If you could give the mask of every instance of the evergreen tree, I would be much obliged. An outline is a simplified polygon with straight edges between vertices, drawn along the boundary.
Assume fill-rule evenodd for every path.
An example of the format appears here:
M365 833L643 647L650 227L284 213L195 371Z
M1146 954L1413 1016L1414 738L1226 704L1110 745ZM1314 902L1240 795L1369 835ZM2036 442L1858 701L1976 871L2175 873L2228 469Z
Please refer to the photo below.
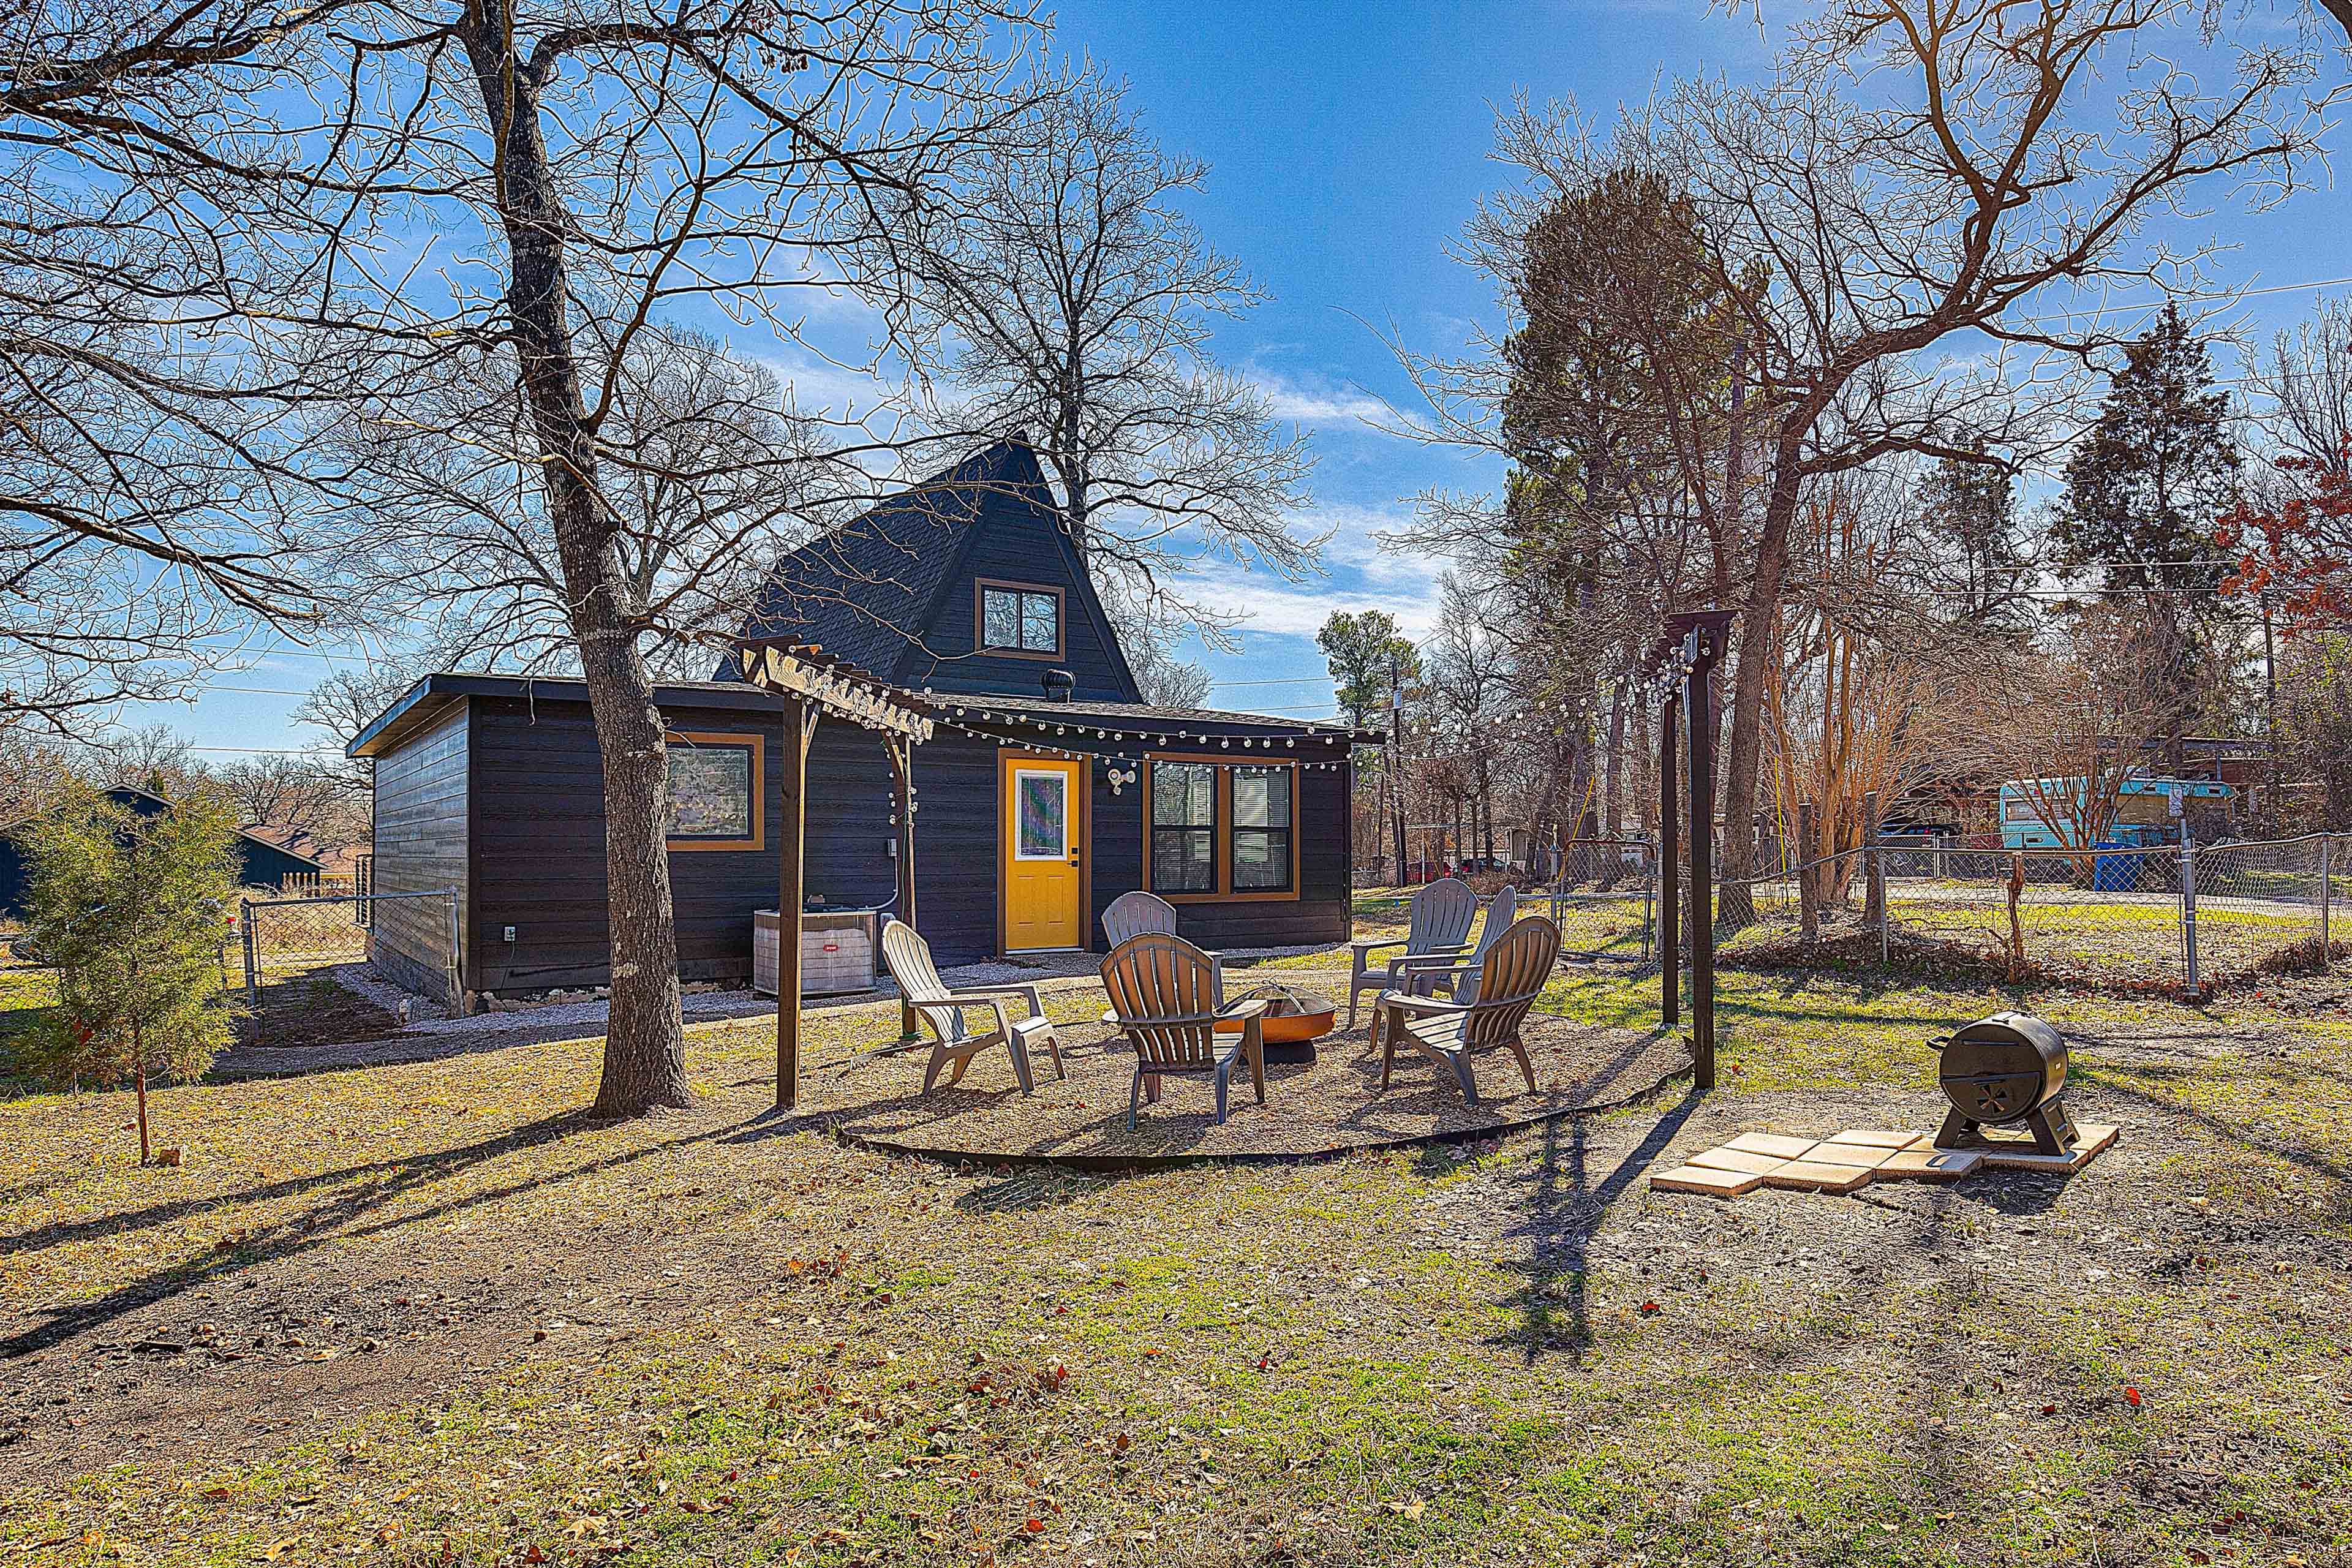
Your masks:
M2104 600L2137 610L2154 689L2148 698L2160 714L2173 769L2180 765L2180 737L2208 705L2204 696L2228 674L2231 606L2220 591L2231 565L2216 535L2239 500L2239 454L2230 433L2228 393L2216 387L2207 343L2189 331L2175 306L2168 305L2149 331L2128 346L2095 421L2067 465L2052 531L2059 565L2074 573L2095 572Z
M58 1002L34 1040L35 1066L55 1082L136 1086L142 1165L151 1158L146 1090L150 1077L184 1081L200 1076L228 1040L237 1005L225 984L221 951L236 888L233 852L236 816L227 800L205 793L184 797L169 810L141 816L94 792L85 792L30 829L30 937L37 952L58 971Z
M2214 537L2220 522L2239 500L2239 454L2229 430L2228 393L2216 388L2206 341L2191 333L2175 306L2168 305L2155 327L2127 348L2095 424L2067 464L2052 533L2061 566L2099 571L2103 595L2126 604L2168 589L2195 601L2200 613L2210 614L2220 602L2214 594L2230 563Z
M1930 468L1918 486L1918 514L1930 538L1957 551L1961 599L1948 607L1948 618L1990 629L2017 629L2024 624L2021 596L2022 559L2016 532L2013 482L2010 472L1997 461L1945 458Z
M1412 687L1421 677L1420 658L1412 644L1403 637L1394 618L1383 610L1360 613L1336 613L1326 621L1317 637L1335 684L1335 698L1340 716L1356 728L1378 728L1385 722L1391 690Z

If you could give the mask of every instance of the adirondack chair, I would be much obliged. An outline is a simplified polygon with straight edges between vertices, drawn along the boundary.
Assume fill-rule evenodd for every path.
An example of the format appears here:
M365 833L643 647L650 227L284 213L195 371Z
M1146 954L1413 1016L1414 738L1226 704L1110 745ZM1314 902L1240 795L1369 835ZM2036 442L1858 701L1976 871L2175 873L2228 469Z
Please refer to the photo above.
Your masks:
M1488 901L1476 941L1465 957L1447 956L1398 959L1391 967L1400 973L1396 989L1415 995L1445 994L1466 1004L1476 999L1483 961L1487 950L1509 930L1517 919L1518 897L1515 889L1507 885ZM1387 1009L1376 1006L1372 1020L1371 1047L1378 1049Z
M1475 1000L1442 999L1393 991L1383 994L1379 1005L1389 1016L1384 1034L1381 1089L1387 1089L1399 1037L1453 1072L1468 1103L1479 1104L1471 1058L1496 1048L1507 1049L1517 1059L1531 1093L1536 1086L1532 1066L1520 1037L1526 1016L1551 974L1562 942L1558 925L1538 914L1519 920L1488 947L1476 973Z
M1231 1073L1237 1058L1246 1059L1259 1104L1265 1100L1261 1017L1268 1004L1261 998L1225 1005L1218 968L1207 953L1180 938L1163 933L1144 933L1123 942L1100 963L1100 976L1119 1026L1137 1050L1137 1064L1130 1091L1129 1129L1135 1129L1139 1104L1159 1102L1162 1075L1198 1073L1213 1079L1217 1123L1225 1121ZM1241 1020L1238 1033L1221 1033L1216 1026L1221 1020Z
M1001 1044L1008 1049L1022 1092L1034 1093L1029 1051L1040 1042L1049 1050L1056 1079L1066 1077L1056 1038L1035 984L973 986L950 991L938 973L928 942L906 923L892 919L882 932L883 961L904 994L937 1038L923 1080L926 1095L934 1088L942 1066L952 1062L950 1086L960 1082L974 1055ZM1026 999L1031 1016L1017 1022L1010 1018L1003 999L1009 995ZM967 1022L966 1011L987 1010L994 1027L975 1031Z
M1138 889L1122 894L1108 905L1101 917L1107 937L1114 948L1134 936L1150 933L1178 935L1177 916L1173 905L1151 893Z
M1374 939L1351 942L1352 971L1349 985L1348 1028L1355 1027L1360 994L1366 991L1380 993L1397 987L1402 978L1399 966L1414 959L1442 958L1456 963L1468 942L1469 931L1479 903L1469 885L1450 876L1419 889L1411 899L1408 935L1402 939ZM1405 951L1375 969L1372 952L1398 946Z

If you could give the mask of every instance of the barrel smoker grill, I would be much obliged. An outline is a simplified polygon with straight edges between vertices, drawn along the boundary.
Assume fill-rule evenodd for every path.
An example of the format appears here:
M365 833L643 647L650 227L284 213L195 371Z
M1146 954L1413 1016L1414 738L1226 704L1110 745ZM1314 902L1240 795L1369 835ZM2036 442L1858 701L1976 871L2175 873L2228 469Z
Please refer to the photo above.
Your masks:
M1981 1135L1983 1127L2022 1127L2032 1133L2036 1153L2070 1153L2076 1142L2075 1128L2061 1099L2067 1075L2067 1051L2061 1035L2046 1022L2022 1013L2004 1012L1979 1020L1936 1042L1940 1051L1939 1083L1952 1106L1935 1142L1944 1149L1981 1148L1993 1142Z

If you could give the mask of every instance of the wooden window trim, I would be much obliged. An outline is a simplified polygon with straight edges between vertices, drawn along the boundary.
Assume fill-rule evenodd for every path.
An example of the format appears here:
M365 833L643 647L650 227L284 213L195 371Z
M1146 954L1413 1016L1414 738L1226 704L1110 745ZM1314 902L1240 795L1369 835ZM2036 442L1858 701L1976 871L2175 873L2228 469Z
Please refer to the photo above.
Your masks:
M976 652L986 656L1056 662L1064 658L1067 641L1066 600L1064 588L1051 584L988 578L974 579L974 647ZM1052 596L1055 606L1055 646L1050 652L991 645L986 639L985 598L989 589Z
M1146 752L1144 759L1141 887L1171 903L1300 902L1301 804L1299 791L1300 767L1295 759L1235 758L1229 753ZM1216 769L1214 839L1217 888L1214 891L1163 892L1154 891L1151 868L1154 769L1160 763L1213 764ZM1234 891L1232 885L1233 798L1232 770L1242 767L1287 770L1290 774L1291 812L1289 887L1280 891Z
M765 736L743 731L665 731L664 745L698 745L747 750L751 755L751 834L746 838L672 837L666 835L665 847L670 853L717 852L758 852L765 849L766 801L764 767Z

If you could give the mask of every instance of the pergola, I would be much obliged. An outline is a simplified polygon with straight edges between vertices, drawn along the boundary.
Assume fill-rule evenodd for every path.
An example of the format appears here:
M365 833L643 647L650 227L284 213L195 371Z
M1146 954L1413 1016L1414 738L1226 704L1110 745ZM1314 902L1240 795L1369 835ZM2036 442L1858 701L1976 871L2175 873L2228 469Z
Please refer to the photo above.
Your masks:
M796 1107L802 1004L800 924L803 903L806 758L820 719L828 713L882 734L893 771L898 835L896 912L911 926L915 920L913 746L932 737L933 722L920 700L814 647L780 639L744 639L734 645L739 666L747 682L786 699L787 745L781 780L783 797L779 863L777 1000L777 1107L786 1110Z

